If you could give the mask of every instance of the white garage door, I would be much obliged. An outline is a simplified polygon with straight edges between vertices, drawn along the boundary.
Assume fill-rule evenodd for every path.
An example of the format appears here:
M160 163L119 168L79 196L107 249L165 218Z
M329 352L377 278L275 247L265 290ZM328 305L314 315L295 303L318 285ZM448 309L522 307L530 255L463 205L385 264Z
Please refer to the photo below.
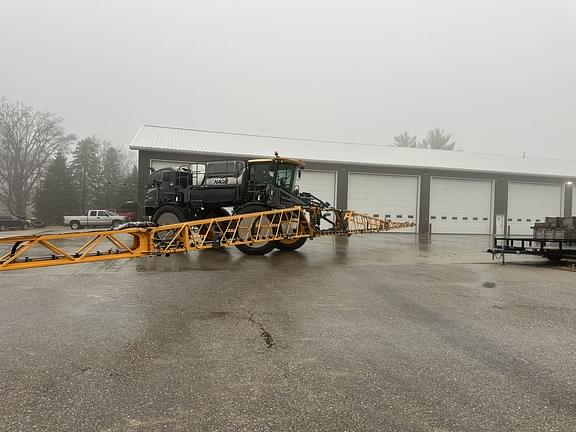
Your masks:
M491 233L492 181L486 180L431 178L430 217L432 233L469 234L487 234Z
M332 171L315 171L306 169L302 171L302 175L299 181L300 191L310 193L323 201L329 202L332 206L336 207L336 172ZM321 221L321 228L323 229L330 228L332 225L325 221Z
M328 201L331 205L335 206L336 196L336 173L331 171L321 171L303 170L301 178L299 181L300 187L300 191L310 193L324 201Z
M414 176L404 176L350 173L349 177L348 198L348 208L354 210L378 215L382 218L387 218L398 221L405 221L417 223L418 196L419 178ZM416 232L416 226L402 231Z
M563 188L561 184L542 184L509 182L508 190L508 224L511 235L532 235L533 232L531 228L535 223L544 221L545 217L550 216L562 216Z

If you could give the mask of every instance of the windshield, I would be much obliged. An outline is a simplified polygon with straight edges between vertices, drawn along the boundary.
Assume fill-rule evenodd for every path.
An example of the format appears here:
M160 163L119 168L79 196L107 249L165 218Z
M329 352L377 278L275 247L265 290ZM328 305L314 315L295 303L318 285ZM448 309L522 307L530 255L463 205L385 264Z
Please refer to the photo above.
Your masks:
M277 186L282 189L289 192L293 192L294 181L295 179L296 167L292 165L279 165L277 173Z

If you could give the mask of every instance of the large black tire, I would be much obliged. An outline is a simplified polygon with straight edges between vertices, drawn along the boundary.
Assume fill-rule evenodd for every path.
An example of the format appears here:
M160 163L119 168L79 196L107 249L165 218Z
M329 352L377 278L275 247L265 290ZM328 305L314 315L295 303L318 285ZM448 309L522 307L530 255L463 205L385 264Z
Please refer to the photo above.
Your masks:
M169 205L165 205L156 210L152 218L153 221L160 226L176 224L178 223L188 221L185 210L178 206ZM167 230L156 233L155 240L161 244L167 244L171 242L176 234L176 230Z
M242 252L249 255L264 255L272 251L276 247L276 242L270 241L266 242L251 244L247 244L237 245L236 248ZM270 210L268 206L261 204L250 204L238 210L235 214L243 214L260 212ZM248 220L244 223L251 225L244 228L248 230L254 235L257 228L255 222L259 219L255 218L252 221Z
M111 226L112 228L116 228L122 224L122 221L118 220L113 220Z
M306 243L308 237L304 237L302 238L290 239L277 241L275 246L278 250L285 251L294 251L300 248Z
M161 226L166 225L174 224L187 221L186 212L181 207L170 205L166 205L157 209L154 214L152 218L153 222Z
M72 230L76 230L81 228L80 222L74 220L70 222L70 227Z

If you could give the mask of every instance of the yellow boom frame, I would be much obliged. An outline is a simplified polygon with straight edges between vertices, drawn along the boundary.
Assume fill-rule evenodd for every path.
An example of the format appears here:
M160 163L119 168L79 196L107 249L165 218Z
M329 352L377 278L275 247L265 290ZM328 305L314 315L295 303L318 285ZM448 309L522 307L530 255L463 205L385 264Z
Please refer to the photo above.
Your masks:
M297 206L289 208L200 220L156 227L138 228L124 228L112 230L19 236L0 238L0 247L9 248L0 258L0 271L32 268L132 258L155 255L165 255L207 249L301 238L310 238L329 235L347 235L365 233L376 233L414 226L414 223L395 222L384 220L354 211L334 212L337 218L335 226L344 228L320 231L313 229L302 207ZM75 239L81 241L80 247ZM317 217L312 213L311 218Z

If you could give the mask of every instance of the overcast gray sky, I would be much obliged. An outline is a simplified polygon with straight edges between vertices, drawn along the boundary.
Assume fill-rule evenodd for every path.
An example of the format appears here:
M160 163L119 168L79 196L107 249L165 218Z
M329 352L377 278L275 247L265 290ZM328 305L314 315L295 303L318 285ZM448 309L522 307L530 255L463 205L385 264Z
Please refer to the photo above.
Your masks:
M82 137L94 134L126 146L142 123L194 128L390 144L395 136L406 130L421 137L428 128L440 127L451 132L462 150L535 155L576 159L576 0L418 0L376 1L292 0L283 2L267 0L226 1L72 0L1 0L0 11L0 94L61 115L68 130Z

